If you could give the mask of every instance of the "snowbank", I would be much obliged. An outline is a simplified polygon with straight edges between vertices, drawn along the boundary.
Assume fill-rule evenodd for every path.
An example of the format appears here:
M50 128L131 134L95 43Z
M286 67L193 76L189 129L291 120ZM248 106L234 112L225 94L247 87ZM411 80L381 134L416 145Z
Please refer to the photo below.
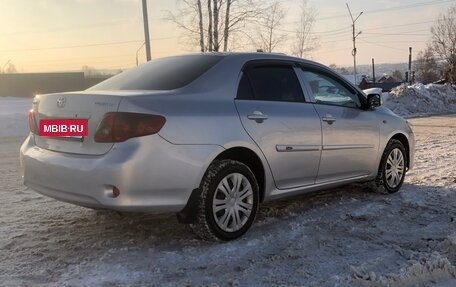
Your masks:
M383 93L384 106L390 109L397 114L406 117L413 117L431 115L450 113L456 113L456 88L450 85L443 85L431 84L427 85L419 84L415 84L410 86L402 85L393 89L390 93Z

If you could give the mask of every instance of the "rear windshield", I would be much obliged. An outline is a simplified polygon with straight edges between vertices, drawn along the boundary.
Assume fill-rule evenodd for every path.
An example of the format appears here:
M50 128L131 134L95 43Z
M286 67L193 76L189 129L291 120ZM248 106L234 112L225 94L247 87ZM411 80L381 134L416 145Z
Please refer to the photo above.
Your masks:
M147 63L123 72L92 87L88 90L170 90L180 88L192 82L220 61L225 56L219 55L204 55L191 55L170 57L153 60Z

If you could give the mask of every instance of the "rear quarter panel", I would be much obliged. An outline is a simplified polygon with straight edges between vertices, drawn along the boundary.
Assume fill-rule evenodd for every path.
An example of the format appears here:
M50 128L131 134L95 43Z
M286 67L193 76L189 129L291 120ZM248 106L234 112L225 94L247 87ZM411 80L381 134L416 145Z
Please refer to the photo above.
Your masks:
M204 166L200 173L199 180L201 180L210 164L222 151L236 147L243 147L251 150L261 159L265 172L265 180L266 192L265 197L267 197L267 191L271 190L275 187L267 160L264 155L255 143L245 131L242 125L234 103L234 98L213 95L212 93L195 93L189 94L166 96L155 96L151 97L145 96L124 98L119 107L119 111L124 111L142 113L150 113L164 116L167 121L158 134L165 140L175 145L181 145L197 147L210 146L218 146L223 148L218 154L209 153Z

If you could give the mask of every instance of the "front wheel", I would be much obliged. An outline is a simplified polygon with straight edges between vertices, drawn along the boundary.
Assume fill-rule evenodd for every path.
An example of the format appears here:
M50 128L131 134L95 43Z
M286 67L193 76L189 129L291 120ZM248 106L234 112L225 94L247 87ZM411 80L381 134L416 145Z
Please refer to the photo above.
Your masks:
M249 168L245 165L237 161L231 160L223 160L212 163L206 172L200 186L200 194L196 221L191 226L195 233L203 239L210 240L230 240L235 239L243 235L251 226L255 218L258 209L259 195L259 188L255 177Z
M399 140L392 139L387 145L382 156L376 180L374 181L375 189L378 191L385 193L394 193L398 191L401 187L403 183L405 176L407 161L406 152L403 144Z

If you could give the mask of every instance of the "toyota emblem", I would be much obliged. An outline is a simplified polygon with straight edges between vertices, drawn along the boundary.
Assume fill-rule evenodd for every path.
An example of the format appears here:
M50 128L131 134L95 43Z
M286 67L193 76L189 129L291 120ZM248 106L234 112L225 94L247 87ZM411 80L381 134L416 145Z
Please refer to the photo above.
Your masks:
M59 97L57 101L57 106L58 108L62 108L65 107L66 102L66 98L62 96L63 97Z

